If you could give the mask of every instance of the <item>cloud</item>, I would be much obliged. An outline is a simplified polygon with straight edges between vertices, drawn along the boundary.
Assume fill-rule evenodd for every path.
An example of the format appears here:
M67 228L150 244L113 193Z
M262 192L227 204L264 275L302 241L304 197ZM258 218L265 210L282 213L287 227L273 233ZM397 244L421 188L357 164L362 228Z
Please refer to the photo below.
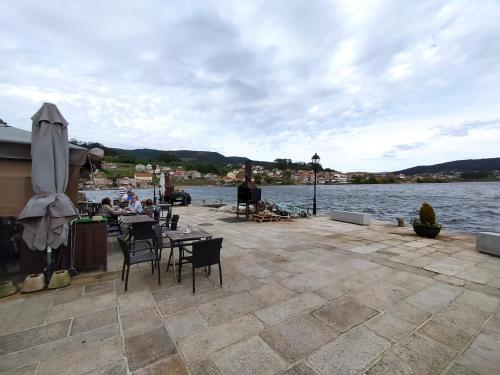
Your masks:
M416 142L418 143L408 144L399 144L394 146L389 150L383 153L383 157L386 158L394 158L396 157L398 152L401 151L405 151L419 149L424 147L429 142Z
M56 102L70 122L70 136L83 140L95 140L114 147L209 150L261 160L272 160L279 157L307 160L317 151L321 156L323 165L342 170L396 170L423 163L429 164L461 158L498 156L499 130L500 102L500 23L496 20L500 4L495 0L450 2L443 0L425 0L409 4L394 0L360 1L347 0L321 1L183 2L148 0L139 3L128 1L82 2L52 1L48 4L19 0L0 3L0 117L13 126L29 129L31 116L44 101Z
M500 118L496 119L481 121L470 121L464 122L460 124L446 126L440 129L439 134L443 136L466 137L472 130L477 129L491 129L496 130L500 133Z

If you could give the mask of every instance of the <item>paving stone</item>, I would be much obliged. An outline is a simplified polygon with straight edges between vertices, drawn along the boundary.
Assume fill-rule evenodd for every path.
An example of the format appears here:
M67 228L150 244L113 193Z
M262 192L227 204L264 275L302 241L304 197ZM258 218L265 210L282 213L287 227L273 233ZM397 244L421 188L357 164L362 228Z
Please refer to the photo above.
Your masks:
M231 291L235 293L239 293L253 289L257 288L263 285L263 282L256 278L241 278L243 279L233 280L225 284L231 289Z
M198 306L198 309L210 324L215 325L234 318L264 307L264 304L262 303L256 298L247 292L243 292L241 293L232 295L203 304Z
M126 360L122 358L118 360L110 363L106 363L106 364L95 369L89 372L85 373L85 375L128 375L128 366Z
M218 288L194 295L191 293L177 297L166 299L158 302L157 305L162 315L166 315L174 313L195 306L220 298L227 296L233 293L228 289L221 288Z
M184 357L187 361L194 361L201 358L206 357L211 353L236 342L248 336L258 334L264 327L263 323L253 315L248 315L223 323L217 326L207 328L191 336L179 340L179 350L183 353Z
M94 312L106 310L116 306L116 296L113 294L106 294L106 295L87 297L89 298L82 298L78 300L57 305L54 305L47 318L48 322L54 322L65 319L89 314Z
M500 298L488 295L484 293L479 292L470 290L465 290L456 300L457 303L462 303L478 309L485 312L490 313L494 312L498 308L500 304Z
M395 342L399 341L408 335L418 327L413 324L407 322L396 318L388 314L384 314L374 318L367 322L366 326L374 331L379 335Z
M306 314L267 329L261 333L261 337L288 362L293 363L309 354L321 346L335 339L338 335L335 331L310 315Z
M156 302L172 298L192 294L192 284L190 283L179 284L173 278L167 277L168 283L166 286L162 279L162 288L158 290L153 291L152 295ZM216 287L214 283L210 279L203 277L201 277L196 279L196 292L199 293L212 289Z
M198 361L193 362L189 363L188 364L191 375L220 375L220 374L214 363L208 358L205 358Z
M411 294L412 292L405 288L395 285L383 282L377 284L354 293L350 296L356 301L363 304L379 310L380 311L384 311L390 308Z
M349 297L348 297L331 302L331 303L326 306L318 310L313 313L314 316L333 328L337 331L343 333L373 317L379 313L379 312L367 306L361 305Z
M112 324L118 323L118 320L116 308L109 309L96 312L74 318L71 328L71 335L73 335L92 330Z
M198 331L209 326L209 323L196 307L190 308L171 315L165 316L164 319L173 338L177 339L192 335Z
M211 358L219 370L222 375L226 374L243 375L247 374L251 375L255 374L270 375L275 373L285 368L288 364L276 353L258 336L254 336L244 341L243 341L212 354Z
M484 330L489 331L496 334L500 335L500 319L498 319L494 317L492 317L487 323L484 328Z
M281 373L281 375L316 375L316 371L315 373L310 367L303 363L299 363L293 367Z
M54 303L55 305L58 304L70 302L74 301L83 297L84 285L77 285L75 286L71 285L68 287L57 289L56 295Z
M462 289L458 287L446 284L438 284L427 288L407 298L405 301L411 303L419 308L429 312L434 313L450 304L458 295Z
M0 336L0 355L25 349L42 344L63 338L67 336L71 322L71 319L59 322L37 327L18 332L3 336Z
M42 325L42 324L46 323L46 319L53 305L56 296L55 291L49 291L47 292L42 292L41 294L29 295L18 302L6 305L9 307L5 312L2 312L2 317L8 316L4 313L14 314L8 317L0 326L0 334L6 334Z
M136 310L142 309L146 307L151 307L155 305L155 302L152 295L149 291L143 291L141 292L127 293L118 296L118 304L120 313L125 312L130 312Z
M393 317L407 322L412 324L419 325L431 317L432 314L413 305L404 301L385 312Z
M97 368L109 362L116 361L123 356L122 345L122 341L120 337L117 337L87 346L79 350L73 351L69 353L62 353L49 358L50 359L41 363L36 375L71 375L84 374Z
M173 355L169 357L156 363L146 367L138 370L134 372L134 375L164 375L162 374L171 375L190 375L182 360L178 355Z
M493 279L498 275L498 272L485 269L479 267L473 266L467 268L460 272L455 275L455 277L474 282L484 284Z
M476 264L478 262L457 258L450 257L443 259L432 264L424 267L424 269L443 274L451 276L454 276L462 271L466 268L470 267Z
M414 291L421 289L430 285L434 283L434 280L432 278L418 275L403 271L399 271L392 275L388 281L396 285L401 286L407 289Z
M38 365L39 364L32 364L15 369L5 372L0 373L3 375L35 375Z
M440 323L439 321L433 320L429 320L423 327L419 329L419 333L426 335L454 349L459 351L463 349L468 343L472 338L472 336L454 327Z
M317 289L321 288L329 284L329 282L333 279L333 275L330 274L329 277L323 272L319 273L308 273L300 275L280 281L279 283L285 287L298 293L303 293L310 292Z
M95 296L104 294L113 293L115 292L115 287L114 280L110 280L108 281L104 281L85 285L84 294L86 296L91 296L89 295Z
M371 285L376 282L378 282L378 278L370 273L365 273L365 275L353 275L347 278L342 280L342 287L347 290L353 291L358 290Z
M293 297L297 295L296 293L288 289L283 286L276 283L261 285L260 287L255 289L249 290L249 293L258 299L266 305L274 304Z
M497 374L499 369L500 335L490 332L486 332L480 334L457 361L457 363L481 375Z
M454 363L442 374L445 375L478 375L477 373L466 368L460 365Z
M313 291L314 293L328 300L333 300L341 297L349 293L354 290L349 288L345 286L345 281L333 281L324 287Z
M466 333L470 335L476 335L490 314L475 307L463 304L454 303L445 309L433 319L445 325Z
M23 350L6 354L0 356L0 371L3 371L19 367L23 365L31 364L41 360L46 360L55 354L69 353L75 351L83 350L87 347L117 336L120 334L119 327L115 324L77 335L63 338L59 340L53 341Z
M438 275L434 277L435 280L443 282L457 286L463 286L465 283L466 282L462 279L460 279L455 277L442 274L438 274Z
M391 347L391 342L377 335L365 327L360 327L340 337L322 348L307 359L307 363L321 374L327 375L332 374L347 375L356 374L365 368L380 355Z
M496 277L486 283L486 285L494 287L500 289L500 277Z
M164 327L158 327L148 332L145 332L135 336L125 338L125 349L128 360L129 367L133 371L152 364L170 355L176 354L177 350L170 336Z
M373 366L365 374L372 375L378 374L383 375L397 375L404 374L429 375L440 374L450 362L456 354L454 350L428 337L415 334L404 340L387 353Z
M143 307L139 309L125 312L120 312L120 317L123 333L125 337L130 337L144 332L153 330L156 327L163 328L163 321L155 306L141 305Z
M311 310L324 304L328 301L312 293L307 293L289 299L263 309L255 311L255 315L265 323L268 325L274 325Z

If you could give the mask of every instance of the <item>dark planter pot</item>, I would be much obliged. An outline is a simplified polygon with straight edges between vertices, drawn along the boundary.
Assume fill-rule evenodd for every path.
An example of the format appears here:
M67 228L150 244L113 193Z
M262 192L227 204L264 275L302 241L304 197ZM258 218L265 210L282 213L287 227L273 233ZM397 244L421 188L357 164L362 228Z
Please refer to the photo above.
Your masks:
M413 226L415 233L419 236L425 237L428 238L436 238L440 232L441 228L441 226L430 226L419 224L413 224Z

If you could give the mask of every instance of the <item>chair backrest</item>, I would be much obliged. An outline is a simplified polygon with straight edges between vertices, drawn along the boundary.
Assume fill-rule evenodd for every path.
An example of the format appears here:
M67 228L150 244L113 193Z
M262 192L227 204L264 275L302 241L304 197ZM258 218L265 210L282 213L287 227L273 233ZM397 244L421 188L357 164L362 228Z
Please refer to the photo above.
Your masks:
M124 256L125 262L128 264L130 261L130 255L127 241L121 236L117 236L118 241L121 249Z
M211 239L203 240L192 243L192 257L193 267L201 267L216 264L220 262L220 253L222 245L223 238L215 238Z
M155 235L152 229L153 222L144 222L140 223L136 223L132 225L132 232L133 240L135 240L133 241L154 239Z
M163 248L163 239L161 225L157 224L156 224L152 226L153 231L155 235L154 241L156 249L159 250Z
M173 215L172 218L170 226L171 231L172 230L177 230L177 226L179 219L179 215Z
M159 209L161 208L155 207L153 215L153 217L157 224L159 222L160 214L161 210Z

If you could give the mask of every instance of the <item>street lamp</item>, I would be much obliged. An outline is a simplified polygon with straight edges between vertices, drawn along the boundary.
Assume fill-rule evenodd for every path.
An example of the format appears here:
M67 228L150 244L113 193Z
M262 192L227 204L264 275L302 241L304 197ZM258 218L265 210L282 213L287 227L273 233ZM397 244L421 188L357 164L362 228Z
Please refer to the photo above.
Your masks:
M314 189L313 208L313 215L316 215L317 210L316 209L316 195L317 175L317 167L319 163L320 157L319 157L316 152L311 159L314 169Z

